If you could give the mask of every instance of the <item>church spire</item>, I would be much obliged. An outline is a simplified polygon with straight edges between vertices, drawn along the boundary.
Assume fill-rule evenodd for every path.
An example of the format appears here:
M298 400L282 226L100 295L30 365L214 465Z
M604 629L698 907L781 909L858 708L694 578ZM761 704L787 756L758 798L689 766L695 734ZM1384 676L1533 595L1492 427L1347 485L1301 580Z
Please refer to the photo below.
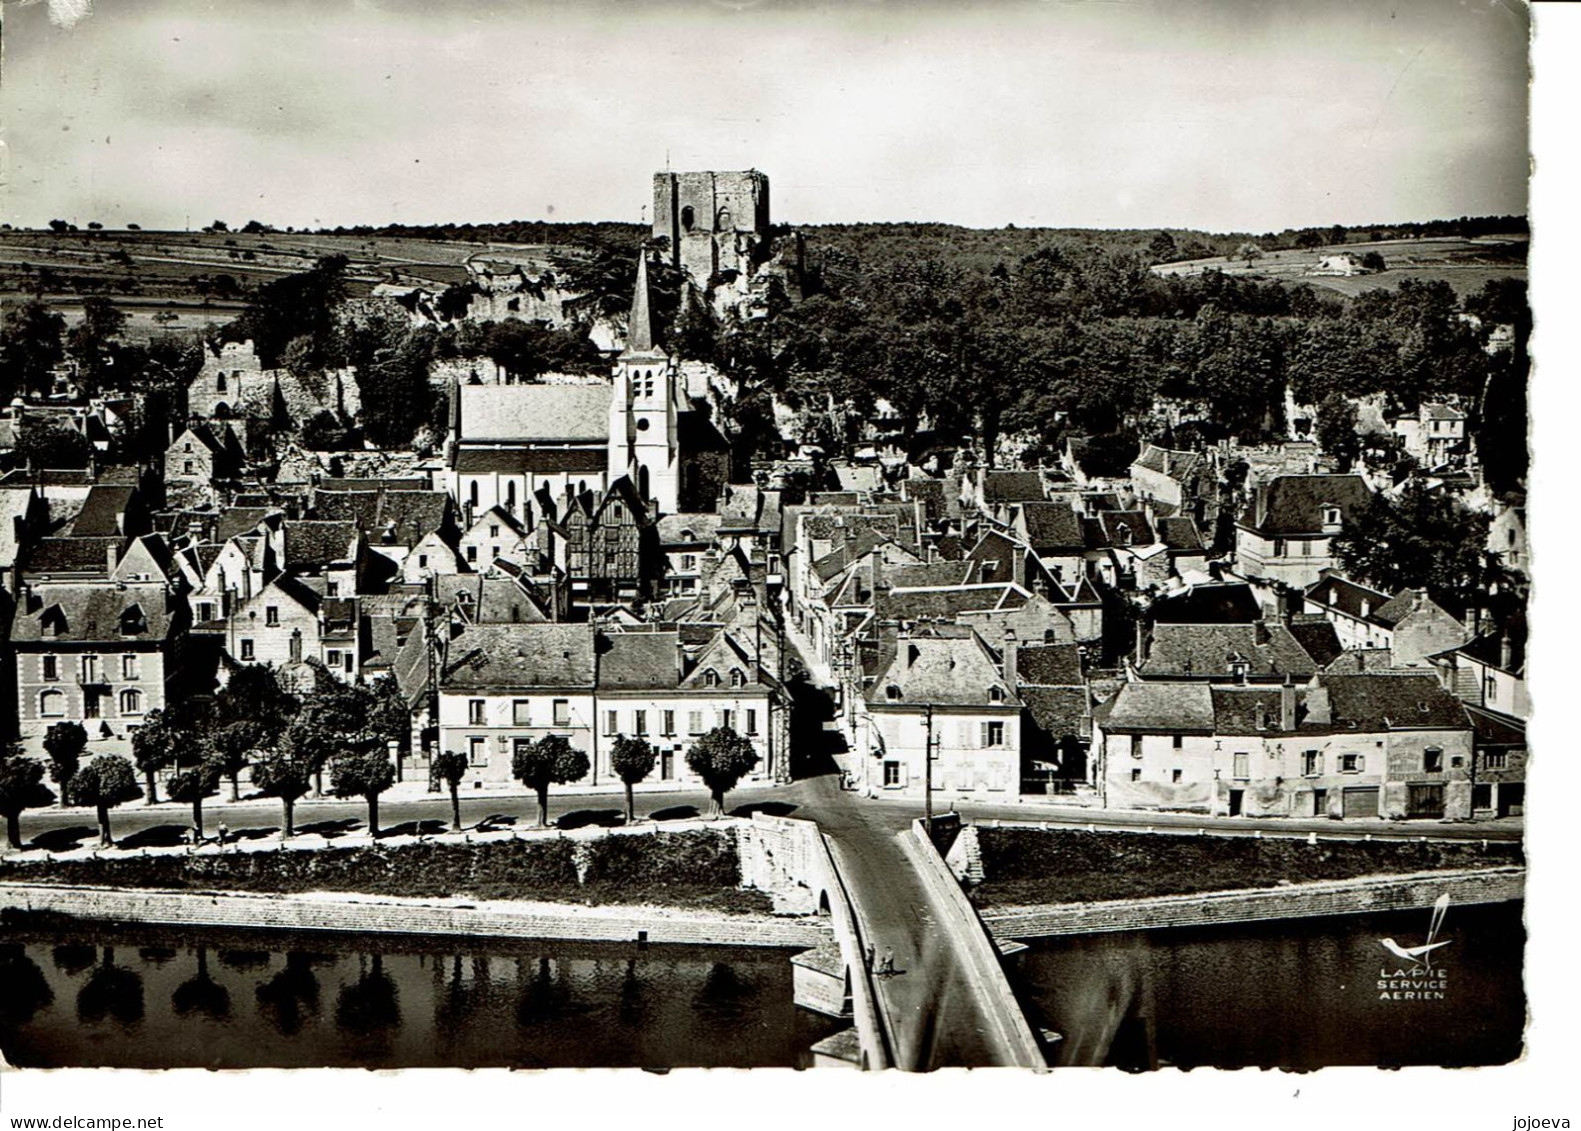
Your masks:
M645 252L639 252L636 285L628 327L627 352L648 352L654 349L649 303L647 261Z

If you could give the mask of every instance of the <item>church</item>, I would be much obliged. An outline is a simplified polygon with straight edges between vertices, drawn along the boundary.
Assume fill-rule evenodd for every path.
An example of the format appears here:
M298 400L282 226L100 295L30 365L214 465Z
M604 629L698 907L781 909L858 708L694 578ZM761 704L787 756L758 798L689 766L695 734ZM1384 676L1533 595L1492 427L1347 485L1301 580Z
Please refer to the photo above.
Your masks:
M626 343L608 384L455 385L452 390L447 466L450 491L468 517L498 506L530 528L541 516L532 510L539 500L603 494L624 476L643 502L660 513L713 510L729 476L729 446L709 419L688 404L675 360L655 340L651 319L646 255L640 255Z

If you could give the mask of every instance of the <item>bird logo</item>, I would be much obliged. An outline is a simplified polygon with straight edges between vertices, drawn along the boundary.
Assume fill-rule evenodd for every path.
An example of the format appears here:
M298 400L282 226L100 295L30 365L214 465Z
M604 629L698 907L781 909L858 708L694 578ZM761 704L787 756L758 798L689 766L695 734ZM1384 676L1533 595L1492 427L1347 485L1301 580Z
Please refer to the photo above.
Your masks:
M1408 947L1402 946L1391 937L1382 938L1378 941L1387 950L1399 958L1432 969L1432 952L1449 944L1451 940L1438 941L1437 937L1448 909L1450 898L1447 892L1438 898L1434 905L1425 942L1421 946Z

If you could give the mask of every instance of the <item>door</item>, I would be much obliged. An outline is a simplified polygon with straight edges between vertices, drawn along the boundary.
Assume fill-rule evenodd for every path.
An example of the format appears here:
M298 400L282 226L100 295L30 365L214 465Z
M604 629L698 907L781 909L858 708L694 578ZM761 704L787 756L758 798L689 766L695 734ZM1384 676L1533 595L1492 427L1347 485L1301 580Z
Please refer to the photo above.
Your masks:
M1497 813L1498 817L1519 816L1524 814L1524 782L1500 782L1497 791Z
M1243 800L1245 791L1241 789L1231 789L1229 792L1229 816L1239 816L1242 812Z
M1325 817L1328 812L1327 789L1314 789L1313 794L1313 817Z
M661 751L661 780L672 780L674 776L674 753L673 748L666 748Z
M1378 817L1379 791L1378 787L1356 787L1343 790L1342 797L1343 816L1347 818L1374 818Z
M1419 819L1443 818L1444 814L1444 786L1440 783L1408 784L1407 813L1408 818Z

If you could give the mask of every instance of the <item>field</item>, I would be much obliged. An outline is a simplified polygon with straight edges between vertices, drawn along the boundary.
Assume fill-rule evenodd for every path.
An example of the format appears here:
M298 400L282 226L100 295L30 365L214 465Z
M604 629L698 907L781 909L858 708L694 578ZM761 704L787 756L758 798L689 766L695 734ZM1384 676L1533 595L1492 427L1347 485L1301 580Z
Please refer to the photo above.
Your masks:
M1397 287L1404 278L1448 281L1460 296L1476 292L1490 279L1513 277L1525 279L1528 239L1522 235L1469 238L1451 237L1390 240L1268 252L1253 261L1223 257L1157 265L1152 270L1159 275L1195 275L1210 270L1257 279L1309 284L1353 296L1372 289ZM1385 259L1386 271L1346 277L1309 275L1322 257L1343 253L1357 259L1369 252L1377 252Z

